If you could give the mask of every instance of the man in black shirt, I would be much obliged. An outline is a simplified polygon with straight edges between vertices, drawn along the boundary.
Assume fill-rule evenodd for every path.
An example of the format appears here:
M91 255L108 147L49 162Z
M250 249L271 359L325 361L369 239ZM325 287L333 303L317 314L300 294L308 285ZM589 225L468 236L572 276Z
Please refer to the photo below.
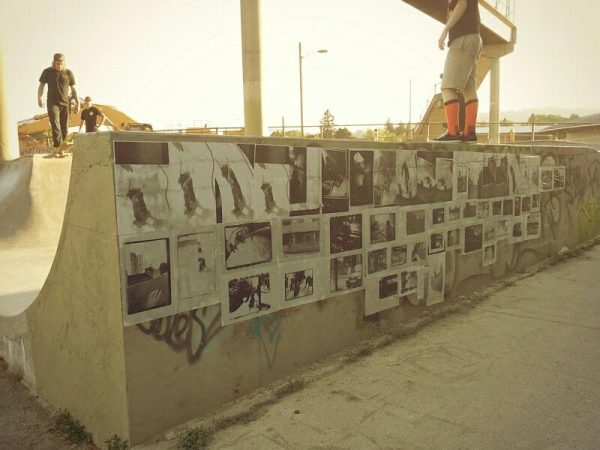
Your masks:
M104 124L105 118L104 114L96 107L92 103L91 97L87 96L84 100L83 109L81 113L81 123L79 129L80 133L85 122L86 132L96 132ZM101 122L98 125L97 120L98 116L101 118Z
M44 69L39 79L40 83L38 90L38 105L41 109L44 105L42 98L44 90L44 85L48 84L47 95L47 108L49 119L51 125L53 142L55 148L59 147L66 137L68 133L68 121L70 102L70 98L74 99L76 104L75 113L79 112L79 101L75 87L75 79L73 74L70 70L65 68L65 58L63 54L58 53L54 55L52 66ZM59 155L63 152L59 150ZM69 89L71 93L69 97Z
M482 47L482 42L479 31L480 18L478 6L478 0L448 0L448 17L447 22L440 36L438 44L440 49L444 49L448 37L448 52L445 63L441 87L445 110L446 120L448 128L446 133L439 137L435 141L447 142L454 141L473 142L477 140L475 131L478 103L476 80L476 68ZM459 130L459 117L460 113L459 92L464 97L465 105L465 125L463 130Z

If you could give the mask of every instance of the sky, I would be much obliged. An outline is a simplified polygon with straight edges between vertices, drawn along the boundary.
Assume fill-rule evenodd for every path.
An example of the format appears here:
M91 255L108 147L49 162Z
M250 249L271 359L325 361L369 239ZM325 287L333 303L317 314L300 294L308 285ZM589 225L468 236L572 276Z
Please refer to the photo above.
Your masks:
M138 121L151 123L158 129L194 126L243 126L243 89L239 0L104 0L100 2L29 0L0 0L0 45L10 117L14 122L45 112L36 105L37 82L43 69L49 66L54 52L65 53L67 66L75 73L79 97L90 95L97 103L113 105ZM298 58L298 42L302 42L304 55L323 48L329 51L325 54L314 53L304 59L304 125L317 125L326 108L334 114L336 124L360 124L407 121L410 113L416 122L425 111L442 71L445 53L437 49L437 40L443 25L400 0L377 0L370 2L355 0L261 0L263 122L266 133L269 126L298 126L300 121ZM596 23L600 13L600 1L514 0L518 39L513 53L501 59L501 111L545 107L600 109L600 97L596 89L600 63L597 49L600 40ZM480 111L489 109L489 81L479 87Z

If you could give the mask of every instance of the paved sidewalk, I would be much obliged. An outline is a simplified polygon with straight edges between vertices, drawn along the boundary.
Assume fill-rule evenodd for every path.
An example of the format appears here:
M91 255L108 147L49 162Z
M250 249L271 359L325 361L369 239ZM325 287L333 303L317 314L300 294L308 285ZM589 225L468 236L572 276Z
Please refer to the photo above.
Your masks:
M354 449L411 448L444 449L472 448L585 449L600 448L600 245L579 256L554 266L495 294L465 314L454 314L427 327L414 336L394 343L317 381L269 406L265 414L248 424L232 426L215 434L209 449Z

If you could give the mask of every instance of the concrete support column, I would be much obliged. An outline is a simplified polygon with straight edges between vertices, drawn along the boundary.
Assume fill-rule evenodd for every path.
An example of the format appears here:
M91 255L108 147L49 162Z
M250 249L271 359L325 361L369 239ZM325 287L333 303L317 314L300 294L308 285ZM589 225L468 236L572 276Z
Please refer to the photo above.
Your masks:
M244 110L245 132L245 136L263 136L262 113L261 70L260 16L260 7L259 0L240 0L241 18L242 53L244 98Z
M6 95L4 79L4 68L2 58L2 54L0 51L0 160L11 160L19 157L19 152L17 126L16 122L13 123Z
M490 93L489 120L490 124L489 129L489 142L496 144L500 141L499 127L500 115L500 59L497 57L492 57L490 67Z

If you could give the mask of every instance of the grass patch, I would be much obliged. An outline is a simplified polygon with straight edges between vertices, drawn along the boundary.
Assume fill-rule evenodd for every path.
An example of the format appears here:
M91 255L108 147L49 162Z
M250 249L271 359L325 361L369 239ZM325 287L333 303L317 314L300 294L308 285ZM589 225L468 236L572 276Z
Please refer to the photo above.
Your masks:
M123 441L120 437L115 434L110 439L105 441L105 442L107 446L107 450L126 450L130 449L128 440Z
M197 427L189 430L180 437L179 447L184 450L201 450L205 448L208 444L210 440L212 435L211 431L203 427Z
M78 420L74 419L69 411L65 409L60 411L55 420L56 427L61 433L65 434L72 443L92 443L92 436Z

